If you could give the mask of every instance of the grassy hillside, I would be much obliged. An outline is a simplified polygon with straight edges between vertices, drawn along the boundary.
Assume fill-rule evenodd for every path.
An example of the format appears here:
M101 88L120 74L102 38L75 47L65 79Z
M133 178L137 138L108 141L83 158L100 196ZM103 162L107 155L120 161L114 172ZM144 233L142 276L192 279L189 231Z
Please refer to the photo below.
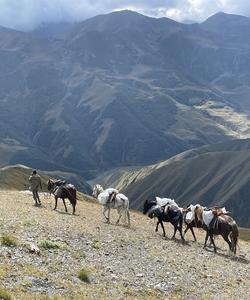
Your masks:
M32 172L31 168L21 165L10 166L4 167L0 169L0 189L17 190L27 190L29 187L29 183L28 179ZM63 172L59 171L37 171L41 176L42 181L43 191L47 191L47 182L49 178L54 178L58 179L59 178L71 183L75 185L79 191L83 192L87 194L91 193L91 189L89 185L79 176L72 173Z
M227 247L220 237L216 239L216 243L219 247L218 254L214 254L210 249L204 250L202 246L204 239L204 232L197 230L198 243L191 242L192 238L189 232L186 237L187 242L183 244L178 240L169 240L174 228L167 224L167 239L154 232L155 222L138 212L131 212L132 228L114 225L117 215L113 210L110 225L103 222L102 207L98 204L84 201L78 202L75 216L64 213L63 203L59 202L58 211L52 211L53 199L42 198L43 207L37 208L33 206L32 196L21 191L0 191L1 214L0 219L0 298L25 300L36 299L40 300L91 299L115 300L120 299L168 299L172 300L189 299L240 299L250 299L249 286L250 282L249 267L249 242L240 241L237 256L233 258L227 255ZM35 254L30 251L31 243L39 248Z
M108 174L99 179L104 186L112 186L117 187L125 193L130 198L133 208L141 209L144 201L157 195L176 199L180 205L185 206L191 203L199 203L207 206L224 205L232 212L239 224L246 227L250 227L250 221L249 217L250 209L249 203L250 185L250 139L239 140L195 149L185 152L159 164L135 170L114 170L114 173Z

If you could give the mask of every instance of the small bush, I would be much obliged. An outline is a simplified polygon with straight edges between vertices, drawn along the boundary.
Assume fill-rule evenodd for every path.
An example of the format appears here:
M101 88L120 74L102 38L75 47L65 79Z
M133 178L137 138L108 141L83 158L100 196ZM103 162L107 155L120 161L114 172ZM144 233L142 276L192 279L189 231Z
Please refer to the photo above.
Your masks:
M0 299L5 300L11 300L12 298L12 297L8 291L4 289L0 288Z
M48 240L43 240L39 242L39 246L42 248L47 249L57 249L61 248L60 244L59 243Z
M15 237L8 235L2 235L0 241L1 239L1 244L9 247L13 246L17 246L17 239Z
M90 271L84 268L82 269L78 272L78 278L82 281L88 283L90 283Z
M82 251L81 253L80 251L79 257L84 259L85 258L87 257L86 253Z
M99 241L97 240L95 240L92 245L93 248L96 249L100 249L101 245Z

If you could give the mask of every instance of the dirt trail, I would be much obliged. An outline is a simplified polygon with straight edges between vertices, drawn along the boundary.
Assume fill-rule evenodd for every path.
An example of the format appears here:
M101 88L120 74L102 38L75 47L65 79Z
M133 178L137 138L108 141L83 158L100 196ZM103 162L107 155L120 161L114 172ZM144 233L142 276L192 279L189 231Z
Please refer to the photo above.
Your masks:
M78 202L76 216L64 213L63 203L59 202L58 211L52 210L54 204L53 199L46 199L42 197L43 206L39 208L33 206L33 201L30 195L21 192L9 191L0 191L1 210L0 215L0 235L16 236L18 242L17 246L11 247L0 245L0 286L6 290L15 299L146 299L250 299L250 274L249 269L250 253L250 244L240 240L237 258L227 257L227 246L221 238L216 238L216 243L219 247L218 254L203 249L204 232L197 230L198 242L193 244L191 234L187 234L186 238L188 242L184 244L177 240L164 239L161 235L154 232L154 221L137 212L131 212L132 228L104 223L101 206L87 201ZM41 251L40 255L30 253L25 245L31 242L37 244ZM81 269L87 270L90 278L90 283L83 282L77 276ZM171 237L173 230L171 225L166 225L167 235ZM53 242L58 248L45 247L44 243ZM112 211L111 217L114 224L117 217L116 211ZM70 213L73 208L68 205Z

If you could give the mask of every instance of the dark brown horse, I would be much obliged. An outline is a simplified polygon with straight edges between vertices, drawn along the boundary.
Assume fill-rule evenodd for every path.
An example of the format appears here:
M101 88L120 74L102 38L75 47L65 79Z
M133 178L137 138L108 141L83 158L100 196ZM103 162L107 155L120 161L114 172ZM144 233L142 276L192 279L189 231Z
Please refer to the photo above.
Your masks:
M148 215L148 217L152 219L156 217L158 219L155 231L156 231L157 233L159 224L161 225L163 231L163 235L165 238L166 234L165 229L163 223L164 222L170 222L174 227L174 233L172 237L174 239L177 231L177 229L180 233L181 238L184 242L184 236L183 238L182 232L183 216L180 208L176 207L175 205L171 205L161 206L157 205L157 201L150 201L146 200L144 204L143 213Z
M65 199L69 199L70 203L72 204L73 210L73 214L75 214L75 209L77 200L76 197L76 188L71 184L69 184L62 180L55 180L49 179L48 184L48 190L52 193L54 194L55 200L55 205L54 210L56 210L57 206L58 198L60 198L64 201L63 202L65 209L66 213L67 212L67 208L66 206Z
M202 223L202 227L206 232L204 247L205 249L207 242L209 236L214 248L214 252L218 251L217 250L215 245L213 235L221 235L228 245L231 252L235 255L236 253L239 233L237 224L233 218L225 213L220 209L215 209L204 211L203 207L197 206L194 211L196 218ZM210 218L210 221L209 225L206 225L206 221Z

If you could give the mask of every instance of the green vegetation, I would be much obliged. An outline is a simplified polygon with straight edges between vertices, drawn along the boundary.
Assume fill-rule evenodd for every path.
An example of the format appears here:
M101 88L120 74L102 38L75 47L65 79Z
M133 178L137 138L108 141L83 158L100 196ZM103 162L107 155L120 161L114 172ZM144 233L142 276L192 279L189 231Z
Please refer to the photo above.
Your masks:
M11 294L5 289L1 288L0 288L0 299L3 300L11 300L12 298Z
M101 245L99 241L97 240L95 240L92 245L93 248L96 249L100 249Z
M78 272L78 276L77 277L82 281L88 283L90 283L90 271L88 269L84 268L83 268Z
M61 244L60 243L48 240L41 240L38 245L39 245L39 247L46 249L58 249L62 248Z
M9 235L5 235L1 236L0 240L2 245L4 245L9 247L13 246L11 247L17 246L18 243L16 237Z

